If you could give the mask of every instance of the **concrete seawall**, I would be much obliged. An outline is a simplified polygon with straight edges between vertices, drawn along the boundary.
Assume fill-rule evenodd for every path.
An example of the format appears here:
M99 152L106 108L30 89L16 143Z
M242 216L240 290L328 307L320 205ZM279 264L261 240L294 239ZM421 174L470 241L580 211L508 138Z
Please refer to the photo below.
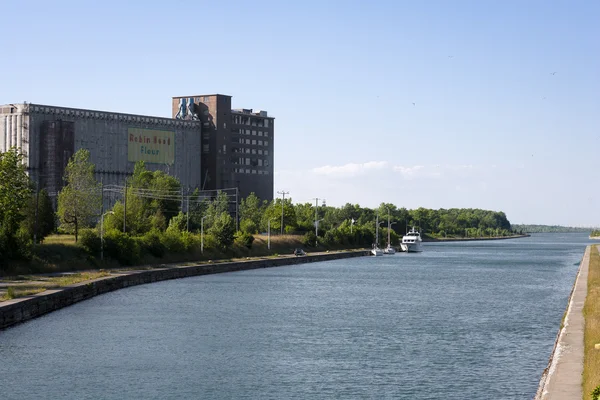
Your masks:
M285 256L278 258L260 259L232 262L202 264L190 266L179 266L137 271L129 271L91 281L67 286L57 290L50 290L34 295L3 302L0 306L0 330L14 325L104 293L132 286L165 280L212 274L299 264L365 256L369 255L369 251L365 250L352 251L316 254L302 257Z
M590 252L594 246L587 246L569 300L562 327L559 331L547 366L542 375L534 400L578 400L582 399L582 382L584 351L584 324L583 309L587 295L587 284L590 256Z

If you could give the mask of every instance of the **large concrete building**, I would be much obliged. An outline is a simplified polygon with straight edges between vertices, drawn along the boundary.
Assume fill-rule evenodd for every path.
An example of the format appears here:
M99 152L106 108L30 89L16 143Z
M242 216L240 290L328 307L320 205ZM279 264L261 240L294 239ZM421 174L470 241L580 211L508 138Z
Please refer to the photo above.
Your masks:
M23 152L29 175L41 188L46 188L53 198L63 186L63 174L69 159L77 150L84 148L90 151L91 161L96 167L96 178L105 184L124 185L126 178L133 173L135 162L144 160L148 169L164 171L178 178L184 188L190 191L196 188L207 190L237 188L241 199L253 192L263 200L273 200L273 175L274 119L265 112L246 109L231 110L231 95L211 95L176 97L172 99L173 118L167 118L25 103L0 106L0 153L17 146Z
M84 148L90 151L91 161L96 167L96 178L106 184L123 185L127 176L132 173L136 161L143 160L150 170L160 169L178 178L184 188L201 188L201 123L197 121L187 121L165 118L34 104L11 104L0 107L0 152L17 146L23 152L30 177L54 197L63 185L63 173L70 157L79 149Z
M202 188L207 189L239 188L240 197L246 197L253 192L261 199L271 201L273 197L274 181L273 173L274 169L274 117L269 117L267 111L256 111L249 109L231 109L231 96L219 94L172 97L172 117L181 120L199 120L202 124Z

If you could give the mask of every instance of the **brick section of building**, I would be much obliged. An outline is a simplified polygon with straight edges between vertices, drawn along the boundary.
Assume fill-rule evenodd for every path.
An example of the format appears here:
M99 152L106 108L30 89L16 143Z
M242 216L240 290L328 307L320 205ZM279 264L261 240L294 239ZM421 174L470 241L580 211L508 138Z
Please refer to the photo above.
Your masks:
M239 188L239 195L243 198L253 192L261 199L271 201L273 197L274 175L274 118L268 116L267 111L256 111L249 109L231 109L231 96L219 94L173 97L172 102L172 114L174 118L188 120L200 120L202 124L202 188L209 189Z

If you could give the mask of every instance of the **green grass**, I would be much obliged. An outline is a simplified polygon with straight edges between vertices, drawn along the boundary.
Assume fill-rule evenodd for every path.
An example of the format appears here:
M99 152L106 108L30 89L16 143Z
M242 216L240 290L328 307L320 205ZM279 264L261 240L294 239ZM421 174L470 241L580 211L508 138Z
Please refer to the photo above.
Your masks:
M17 283L12 286L8 286L6 292L0 296L0 301L4 301L34 294L42 292L46 290L58 288L78 283L96 279L111 275L106 271L85 271L87 272L75 273L55 277L35 276L24 276L12 277L9 279L3 279L4 282L13 282L15 281L27 283Z
M584 341L584 357L583 388L584 398L588 398L589 394L600 384L600 350L595 349L595 344L600 342L600 256L598 250L598 246L592 246L591 250L589 267L587 295L583 311L585 320Z

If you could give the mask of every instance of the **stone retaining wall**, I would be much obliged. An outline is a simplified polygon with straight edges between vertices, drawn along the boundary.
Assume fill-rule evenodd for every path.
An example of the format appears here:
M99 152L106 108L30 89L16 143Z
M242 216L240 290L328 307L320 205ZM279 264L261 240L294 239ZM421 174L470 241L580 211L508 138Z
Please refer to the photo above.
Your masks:
M55 290L49 290L41 293L4 302L0 306L0 330L75 303L101 294L131 286L172 279L211 274L299 264L364 256L369 255L369 251L365 250L308 255L303 257L294 257L286 256L278 258L246 260L246 261L205 264L190 266L179 266L138 271L129 271L91 281L79 283Z

